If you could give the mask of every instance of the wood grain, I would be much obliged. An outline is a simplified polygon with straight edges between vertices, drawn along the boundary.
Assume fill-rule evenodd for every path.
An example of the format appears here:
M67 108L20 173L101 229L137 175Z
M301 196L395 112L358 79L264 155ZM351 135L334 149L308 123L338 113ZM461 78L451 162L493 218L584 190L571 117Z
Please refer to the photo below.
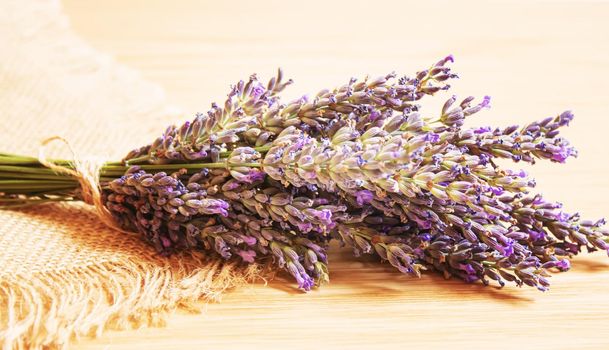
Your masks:
M230 84L255 72L266 79L279 65L297 82L286 95L290 97L343 83L353 75L378 74L390 71L413 72L452 52L456 58L455 69L462 78L453 85L458 95L493 95L493 108L469 121L469 125L504 125L528 122L572 108L577 118L565 134L578 148L581 156L565 165L537 164L532 170L538 181L538 189L548 198L563 201L567 210L580 211L584 217L597 218L609 213L609 164L607 160L609 116L609 38L609 2L561 1L410 2L402 1L314 1L302 2L268 1L108 1L102 2L69 0L63 3L76 30L96 47L115 56L117 60L140 70L145 77L163 84L172 102L185 109L185 116L207 108L210 102L221 100ZM292 284L280 279L228 293L221 304L208 304L205 313L195 315L180 313L172 316L166 328L111 332L99 339L79 341L79 349L253 348L436 348L609 349L609 260L603 252L576 258L571 272L554 276L550 292L510 287L500 289L444 279L431 273L418 280L400 275L389 266L370 259L358 260L336 247L330 254L331 284L307 294L295 291ZM424 103L424 110L433 112L442 98L434 103Z

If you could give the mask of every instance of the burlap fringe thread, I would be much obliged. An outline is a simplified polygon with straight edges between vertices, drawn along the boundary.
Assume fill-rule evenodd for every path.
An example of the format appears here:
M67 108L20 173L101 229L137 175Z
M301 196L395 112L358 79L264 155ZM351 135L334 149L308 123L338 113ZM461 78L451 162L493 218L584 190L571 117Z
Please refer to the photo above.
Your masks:
M4 350L27 349L67 348L71 341L84 336L100 336L105 329L123 330L148 326L164 326L167 313L177 308L193 311L201 310L201 300L217 301L224 290L248 283L260 277L261 269L258 265L243 266L233 262L225 262L195 253L168 260L163 266L155 266L150 263L124 258L105 263L79 267L70 271L61 270L26 276L16 275L0 280L0 305L2 325L0 336Z

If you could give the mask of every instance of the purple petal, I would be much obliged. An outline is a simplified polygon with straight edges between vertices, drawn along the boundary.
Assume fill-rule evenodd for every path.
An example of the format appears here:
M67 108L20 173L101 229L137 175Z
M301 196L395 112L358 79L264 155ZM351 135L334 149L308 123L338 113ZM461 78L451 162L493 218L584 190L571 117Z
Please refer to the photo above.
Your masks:
M356 197L356 201L359 206L362 206L371 202L373 198L373 195L371 191L367 190L360 190L355 193Z

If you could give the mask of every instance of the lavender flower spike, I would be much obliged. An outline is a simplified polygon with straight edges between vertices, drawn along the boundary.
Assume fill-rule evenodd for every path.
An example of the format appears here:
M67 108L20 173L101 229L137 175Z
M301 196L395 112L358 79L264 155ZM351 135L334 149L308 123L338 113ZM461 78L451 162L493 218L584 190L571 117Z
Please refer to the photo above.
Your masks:
M448 65L455 60L450 54L427 68L408 76L391 73L371 78L349 79L342 85L288 102L281 101L282 91L293 82L284 78L281 70L265 84L255 75L232 86L225 101L177 126L171 126L151 143L128 153L122 162L105 163L100 172L103 203L120 227L137 232L163 256L194 248L224 259L235 259L242 263L270 263L294 279L299 289L306 291L329 281L327 250L333 240L351 248L356 256L371 254L405 274L416 276L433 269L447 278L458 278L470 283L528 285L543 291L548 290L550 273L570 270L570 258L584 251L609 250L609 233L604 220L585 220L577 213L564 212L560 203L549 201L535 192L536 183L529 173L496 163L497 158L533 163L540 159L562 164L578 153L559 132L575 118L570 111L520 126L493 127L484 125L464 128L465 120L490 108L490 98L446 96L440 111L422 111L418 101L448 91L450 80L458 77ZM83 199L86 192L72 176L72 162L56 161L69 170L59 174L32 158L1 153L0 164L0 208L12 208L54 201ZM17 178L17 174L27 174L27 179Z

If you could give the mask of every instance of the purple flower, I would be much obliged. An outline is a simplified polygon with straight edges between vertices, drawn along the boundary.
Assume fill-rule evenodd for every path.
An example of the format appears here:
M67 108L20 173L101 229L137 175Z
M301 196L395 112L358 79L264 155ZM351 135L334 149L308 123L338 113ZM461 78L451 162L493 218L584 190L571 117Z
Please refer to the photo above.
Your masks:
M483 100L480 104L480 107L483 108L490 108L491 97L487 95L488 96L484 96Z
M205 199L198 202L202 205L198 208L200 212L207 214L219 214L226 217L228 213L227 209L229 208L229 204L223 200L215 199Z
M514 253L514 245L515 241L513 240L509 240L505 246L503 248L503 254L505 257L509 257L513 255Z
M500 186L495 187L489 186L489 189L493 194L498 196L503 194L504 193L504 189Z
M307 274L302 266L298 263L290 261L286 265L286 269L296 280L298 284L299 288L303 289L303 290L307 291L311 290L314 285L313 279Z
M551 260L542 264L541 268L542 267L546 269L555 267L561 270L562 271L566 271L570 269L571 265L569 260L567 259L554 259L556 260Z
M521 178L524 178L528 176L527 172L522 169L518 171L518 172L510 170L507 171L508 174L513 176L517 176Z
M251 246L255 245L257 241L258 240L254 237L249 236L245 235L239 235L239 236L243 241L246 245Z
M442 156L438 154L435 154L431 157L433 165L437 167L439 166L442 160Z
M316 185L312 184L308 184L305 186L309 191L313 192L317 192L318 188Z
M420 234L419 237L422 241L430 241L432 237L431 234L427 233L423 233L425 234Z
M474 128L474 133L476 134L487 133L485 132L489 132L493 129L489 126L485 126L483 127L479 127L475 129Z
M570 218L571 217L570 214L560 211L556 216L556 220L560 222L567 222Z
M577 244L569 242L561 242L564 249L568 252L574 254L578 254L580 250L580 246Z
M432 132L430 133L425 134L424 140L431 143L436 143L439 141L440 137L440 135Z
M170 240L166 237L164 236L160 236L160 239L162 243L163 247L168 248L172 245Z
M260 84L259 83L254 86L252 90L252 95L255 97L259 97L266 91L264 87Z
M566 271L570 269L571 265L569 260L567 259L561 259L556 265L558 268L564 271Z
M417 223L420 228L425 229L429 229L432 227L432 223L430 220L426 220L419 218L415 216L413 219Z
M251 170L247 175L239 179L247 183L252 183L263 180L264 179L266 175L263 171L255 170Z
M454 63L454 55L450 54L440 61L438 65L441 66L447 63L448 62Z
M369 116L369 120L372 122L376 121L381 115L381 113L377 110L375 109L371 111Z
M460 264L458 265L459 269L460 269L464 271L469 275L471 275L476 276L476 272L474 268L469 264Z
M532 241L538 241L543 239L546 237L545 233L541 232L542 231L528 230L529 236Z
M373 195L371 191L367 190L360 190L355 193L356 197L356 201L359 206L362 206L371 202L374 196Z
M422 259L424 256L424 250L421 248L418 248L414 249L414 254L420 259Z
M242 185L237 181L230 181L223 185L222 190L227 191L232 191L240 187Z
M560 163L564 163L568 157L572 156L575 157L577 156L577 152L574 147L569 147L565 145L565 146L560 147L559 151L553 153L551 159L555 161Z
M315 210L313 211L313 215L318 219L319 219L321 223L325 225L329 225L332 224L332 211L328 209L324 209L320 210Z
M545 201L541 195L536 195L532 203L533 205L537 205L544 204L545 202Z
M298 222L296 225L299 230L304 233L310 232L312 230L313 226L310 222Z
M485 153L483 153L478 156L479 158L479 165L487 165L491 158L490 157L490 156Z
M253 263L256 256L256 252L252 250L237 250L237 254L242 258L244 262L251 263Z
M456 176L462 174L462 167L460 165L456 164L455 164L451 167L450 171L452 175Z
M217 253L221 255L223 258L227 259L231 257L230 249L227 244L220 236L216 236L214 240L214 247Z
M565 111L558 116L558 124L561 126L568 126L570 121L572 121L574 117L573 113L570 111Z

